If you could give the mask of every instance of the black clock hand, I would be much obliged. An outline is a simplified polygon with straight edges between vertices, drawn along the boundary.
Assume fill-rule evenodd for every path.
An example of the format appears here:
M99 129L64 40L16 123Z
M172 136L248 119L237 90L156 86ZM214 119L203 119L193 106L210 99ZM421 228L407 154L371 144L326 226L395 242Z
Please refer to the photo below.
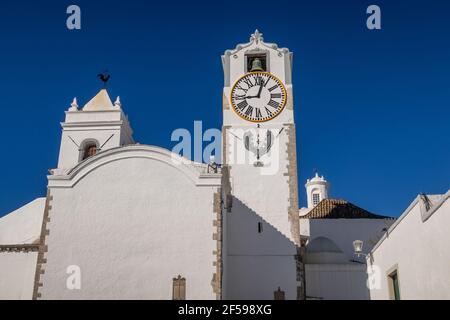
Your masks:
M237 100L241 100L255 98L259 97L257 96L251 96L239 95L241 96L236 96L235 99Z
M258 98L258 99L260 98L263 86L263 84L261 84L258 94L255 96L249 96L245 98L249 99L254 98Z
M258 92L257 98L260 98L261 95L264 82L262 78L261 80L261 84Z

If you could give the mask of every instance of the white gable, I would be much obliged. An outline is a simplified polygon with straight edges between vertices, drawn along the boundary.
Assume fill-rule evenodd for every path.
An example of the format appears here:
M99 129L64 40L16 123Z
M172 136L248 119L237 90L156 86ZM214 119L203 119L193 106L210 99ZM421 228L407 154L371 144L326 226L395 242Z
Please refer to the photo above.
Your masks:
M46 198L38 198L33 201L5 216L0 219L0 245L32 244L34 242L39 239L41 230L43 214L44 212Z
M82 110L85 111L94 111L109 110L113 110L115 109L113 104L106 89L103 89L95 96L84 106Z

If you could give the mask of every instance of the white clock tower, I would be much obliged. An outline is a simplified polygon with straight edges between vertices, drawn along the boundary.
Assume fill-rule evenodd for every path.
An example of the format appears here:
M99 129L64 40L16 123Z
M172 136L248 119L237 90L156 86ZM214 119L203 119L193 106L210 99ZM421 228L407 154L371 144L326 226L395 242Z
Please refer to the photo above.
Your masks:
M300 261L300 246L296 146L292 86L292 53L286 48L281 49L275 44L265 43L261 34L256 30L248 43L238 45L235 49L226 51L222 58L225 77L223 96L223 189L224 197L222 261L223 265L223 287L222 298L227 299L245 299L249 297L256 299L296 299L302 297L302 267Z

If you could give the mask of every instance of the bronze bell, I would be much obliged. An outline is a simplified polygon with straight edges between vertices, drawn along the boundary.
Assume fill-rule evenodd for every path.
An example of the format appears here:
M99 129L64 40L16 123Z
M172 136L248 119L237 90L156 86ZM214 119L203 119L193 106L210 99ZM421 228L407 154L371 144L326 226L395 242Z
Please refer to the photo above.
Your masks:
M252 62L252 66L250 72L259 71L264 71L264 70L262 66L262 62L259 58L255 58Z

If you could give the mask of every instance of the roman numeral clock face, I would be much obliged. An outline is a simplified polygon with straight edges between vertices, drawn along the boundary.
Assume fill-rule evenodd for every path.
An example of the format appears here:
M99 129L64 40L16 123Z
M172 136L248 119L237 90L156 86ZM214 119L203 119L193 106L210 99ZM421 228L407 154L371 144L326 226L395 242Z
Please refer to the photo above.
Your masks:
M281 113L285 106L286 102L286 89L280 80L268 72L251 72L238 79L232 88L231 93L231 104L234 111L243 119L253 122L263 122L271 120Z

